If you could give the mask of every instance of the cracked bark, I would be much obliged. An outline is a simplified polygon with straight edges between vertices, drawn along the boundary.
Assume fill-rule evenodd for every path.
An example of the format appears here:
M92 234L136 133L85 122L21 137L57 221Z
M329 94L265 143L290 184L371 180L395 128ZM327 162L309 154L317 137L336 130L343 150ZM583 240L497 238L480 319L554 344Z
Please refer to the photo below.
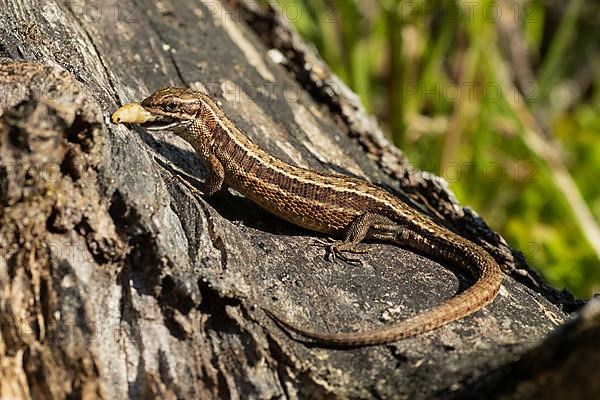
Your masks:
M0 10L0 88L0 312L0 398L385 398L546 397L598 389L577 381L577 373L592 372L592 362L578 363L558 350L563 345L593 361L593 337L597 337L599 312L592 302L577 319L544 340L580 303L546 285L507 244L470 210L459 207L440 179L409 169L402 153L390 146L354 97L272 9L256 9L243 2L228 2L226 8L240 18L226 18L223 5L211 1L169 2L138 1L125 4L8 0ZM325 261L313 234L283 223L231 191L200 200L171 176L173 168L201 181L205 173L189 146L177 138L108 124L108 116L121 103L140 99L164 84L204 88L221 101L228 115L259 144L290 163L353 174L383 185L448 226L484 246L509 272L498 300L482 312L431 333L385 346L341 351L309 347L290 338L259 310L269 307L306 326L324 330L364 329L402 318L444 300L470 283L462 274L403 249L376 243L360 268ZM547 386L548 378L562 385Z

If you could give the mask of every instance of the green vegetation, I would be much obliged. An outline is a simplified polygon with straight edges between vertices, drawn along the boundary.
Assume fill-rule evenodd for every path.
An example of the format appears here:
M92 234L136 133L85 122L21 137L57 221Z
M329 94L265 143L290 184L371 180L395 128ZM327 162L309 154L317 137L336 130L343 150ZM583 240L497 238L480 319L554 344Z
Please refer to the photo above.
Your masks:
M378 117L385 131L419 168L435 172L448 180L460 201L476 210L557 287L565 286L580 296L589 296L600 289L600 149L600 27L600 4L581 0L561 1L482 1L473 2L412 0L353 1L349 0L278 0L281 10L307 40L312 41L333 70L359 95L367 109Z

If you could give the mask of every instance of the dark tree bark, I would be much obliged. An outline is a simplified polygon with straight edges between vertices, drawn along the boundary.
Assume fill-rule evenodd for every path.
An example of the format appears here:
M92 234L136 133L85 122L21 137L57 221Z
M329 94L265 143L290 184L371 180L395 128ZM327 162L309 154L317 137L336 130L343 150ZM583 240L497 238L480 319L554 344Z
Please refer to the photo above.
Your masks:
M0 207L0 398L13 398L388 398L545 397L576 389L583 395L599 388L589 378L597 365L598 307L592 302L581 316L544 341L581 303L545 284L504 241L470 209L460 207L441 179L412 169L400 151L390 145L356 99L271 8L258 9L247 3L205 1L137 1L133 3L4 0L0 12ZM231 190L204 200L172 177L175 170L188 175L190 182L203 179L205 170L187 144L172 135L110 125L108 116L123 102L140 100L165 84L205 89L221 102L228 115L261 146L291 163L363 177L385 187L448 227L485 247L508 273L497 301L479 313L430 333L389 345L347 350L322 349L294 340L260 310L266 308L278 311L299 324L319 330L367 329L400 319L443 301L471 283L466 276L410 251L376 243L360 267L325 261L322 248L313 245L315 235L280 221Z

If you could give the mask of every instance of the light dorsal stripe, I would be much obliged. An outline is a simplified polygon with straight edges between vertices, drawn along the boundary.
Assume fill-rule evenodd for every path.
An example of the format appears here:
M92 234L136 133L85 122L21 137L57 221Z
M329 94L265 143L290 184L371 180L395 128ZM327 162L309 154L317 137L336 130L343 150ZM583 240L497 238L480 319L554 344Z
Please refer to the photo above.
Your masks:
M314 185L315 181L314 176L304 178L295 171L308 171L303 168L284 163L283 161L268 154L243 134L235 126L224 114L217 111L218 107L209 100L205 100L208 109L214 119L218 123L220 127L235 144L244 150L244 153L253 158L254 160L265 168L276 171L281 174L291 179L307 184ZM405 209L399 206L398 201L394 198L391 202L388 198L392 198L389 193L376 187L368 187L362 186L362 190L358 190L353 188L338 186L341 181L336 179L337 183L328 182L329 179L335 179L336 176L326 175L319 173L323 180L319 182L319 187L325 187L333 190L337 192L351 193L368 197L376 202L381 203L393 210L400 215L406 215ZM373 188L377 190L376 194L368 192ZM310 171L312 176L315 171ZM382 198L384 193L387 198ZM349 179L344 176L344 180Z

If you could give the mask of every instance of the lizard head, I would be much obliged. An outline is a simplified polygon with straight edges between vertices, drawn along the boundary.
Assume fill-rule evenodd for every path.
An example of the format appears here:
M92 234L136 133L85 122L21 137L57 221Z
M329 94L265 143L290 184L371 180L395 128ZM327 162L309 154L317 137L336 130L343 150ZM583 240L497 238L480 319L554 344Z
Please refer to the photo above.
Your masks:
M140 103L128 103L119 108L113 113L111 118L113 123L117 124L122 123L127 123L139 125L148 130L170 130L177 134L182 132L195 120L202 105L202 94L187 88L169 87L159 89Z

